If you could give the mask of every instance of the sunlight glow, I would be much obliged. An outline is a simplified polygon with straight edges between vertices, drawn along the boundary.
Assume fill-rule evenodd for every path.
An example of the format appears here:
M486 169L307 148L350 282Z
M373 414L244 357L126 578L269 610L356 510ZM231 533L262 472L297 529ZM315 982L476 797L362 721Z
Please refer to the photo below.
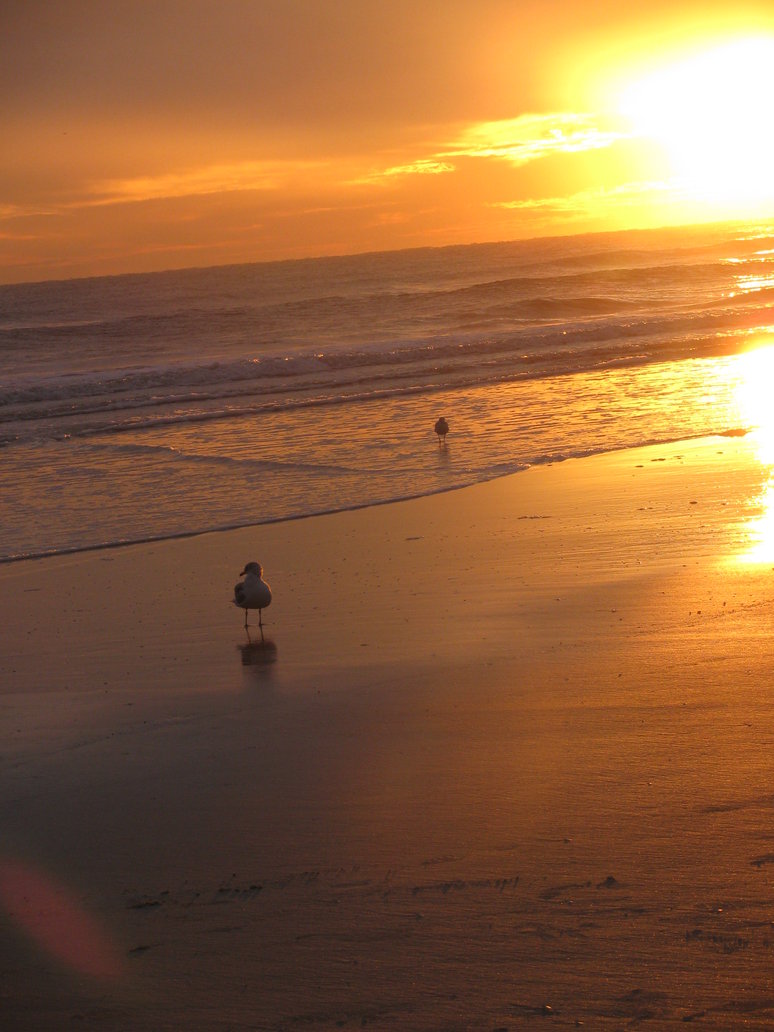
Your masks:
M647 75L624 90L619 108L638 135L651 138L665 150L679 185L693 199L750 210L774 198L774 136L771 132L771 106L774 95L774 36L739 39L702 52Z

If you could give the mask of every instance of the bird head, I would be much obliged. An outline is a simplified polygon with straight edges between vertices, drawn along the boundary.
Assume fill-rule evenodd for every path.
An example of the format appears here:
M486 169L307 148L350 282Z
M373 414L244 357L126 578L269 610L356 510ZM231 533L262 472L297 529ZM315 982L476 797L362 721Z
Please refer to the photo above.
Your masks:
M249 573L253 573L260 577L262 574L262 566L257 562L253 561L246 564L240 575L245 575Z

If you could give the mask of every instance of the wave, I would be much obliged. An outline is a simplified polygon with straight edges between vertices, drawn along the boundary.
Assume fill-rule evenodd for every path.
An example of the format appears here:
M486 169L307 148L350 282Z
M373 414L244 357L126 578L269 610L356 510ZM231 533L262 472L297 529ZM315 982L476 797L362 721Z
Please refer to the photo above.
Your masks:
M539 356L521 355L517 368L509 357L504 366L494 355L484 360L478 355L469 367L460 363L434 364L420 383L415 368L385 371L381 378L370 375L362 382L353 381L333 392L306 384L303 389L262 389L255 394L241 387L234 391L208 394L201 392L185 397L170 398L152 405L143 397L130 402L109 397L101 404L80 407L75 413L71 405L24 413L0 422L0 448L30 442L92 437L159 428L252 417L313 408L339 406L442 392L452 389L485 387L497 384L514 383L587 373L601 374L608 370L687 360L708 360L737 353L742 340L735 334L684 339L676 343L667 333L662 340L651 340L647 347L623 352L616 338L608 350L597 343L585 350L572 352L576 365L568 366L562 351ZM764 328L774 336L774 326Z
M264 391L291 391L298 380L303 387L326 386L332 393L343 385L378 377L387 366L398 377L403 366L417 373L472 367L497 359L504 361L503 373L520 374L531 366L541 368L539 375L573 373L614 361L660 360L665 336L670 336L670 358L716 354L718 340L772 332L774 291L768 290L764 302L752 303L745 296L729 305L727 298L697 311L582 318L540 328L530 327L491 334L469 333L435 339L418 339L362 348L301 351L215 361L179 362L64 375L8 377L0 389L0 419L24 419L22 407L53 403L48 414L120 409L133 403L159 405ZM591 313L606 300L592 297L570 303ZM538 310L547 312L548 301L532 299L532 323Z
M19 315L0 321L0 349L13 345L86 344L91 340L112 342L146 340L164 342L196 338L205 326L208 334L216 338L228 333L246 341L257 335L299 341L326 330L341 330L349 321L359 327L378 318L391 325L394 320L436 315L453 318L456 313L503 303L526 304L537 298L556 306L555 317L561 316L563 302L583 302L591 286L608 307L627 302L621 291L640 291L680 284L683 291L689 291L699 283L732 281L732 271L714 263L663 264L638 267L590 268L580 272L535 273L457 285L397 290L392 288L354 296L338 293L279 301L255 299L249 303L192 304L107 318L65 314L58 321L50 311L26 320ZM604 289L616 291L605 296Z
M133 341L141 337L158 337L168 340L183 334L189 334L200 329L203 321L212 329L244 326L245 318L252 314L249 308L243 306L231 309L195 307L157 313L129 315L120 318L37 322L18 322L0 326L0 348L4 342L28 344L44 342L48 340L78 344L93 338L103 341L117 342L123 339Z

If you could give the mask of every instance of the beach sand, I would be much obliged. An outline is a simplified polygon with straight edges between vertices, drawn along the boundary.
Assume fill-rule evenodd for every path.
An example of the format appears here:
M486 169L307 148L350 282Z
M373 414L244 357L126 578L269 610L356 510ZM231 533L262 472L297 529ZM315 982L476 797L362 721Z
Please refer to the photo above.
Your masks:
M3 639L1 681L0 1012L3 1030L482 1029L765 1028L774 1024L774 549L766 551L764 494L768 478L752 438L710 439L574 460L434 497L249 529L7 565L0 569ZM230 594L246 560L260 560L276 597L265 617L265 642L249 644ZM760 552L746 556L761 531Z

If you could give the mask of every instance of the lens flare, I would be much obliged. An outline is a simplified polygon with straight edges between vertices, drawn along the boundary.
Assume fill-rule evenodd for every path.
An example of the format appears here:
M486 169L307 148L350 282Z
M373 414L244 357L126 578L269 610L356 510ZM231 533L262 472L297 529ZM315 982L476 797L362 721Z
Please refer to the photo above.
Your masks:
M0 912L4 911L25 935L44 952L78 974L84 974L103 979L118 979L124 974L125 966L121 954L98 921L86 911L69 888L46 873L15 859L0 859Z

